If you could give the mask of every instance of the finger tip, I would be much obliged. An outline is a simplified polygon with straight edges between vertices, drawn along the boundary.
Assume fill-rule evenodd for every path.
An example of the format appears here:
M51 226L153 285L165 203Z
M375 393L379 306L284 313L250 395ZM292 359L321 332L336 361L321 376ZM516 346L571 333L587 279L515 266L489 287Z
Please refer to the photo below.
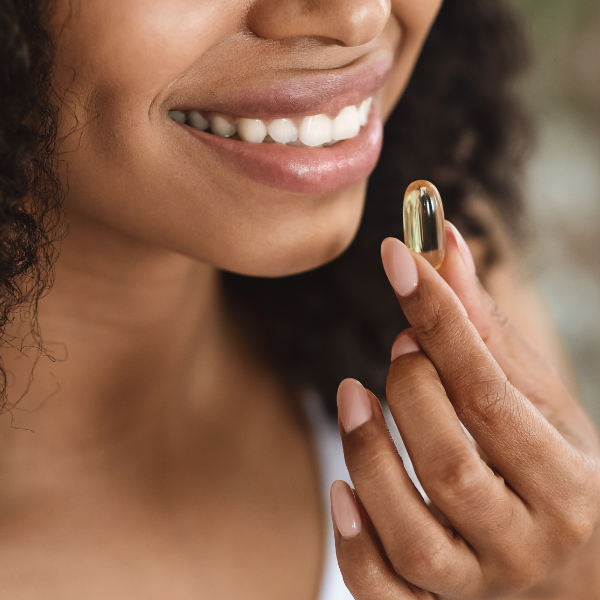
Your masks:
M391 254L396 243L401 243L399 244L405 245L397 238L391 237L387 237L382 241L380 249L382 258L385 262L385 258Z
M382 243L381 249L382 261L385 272L391 285L400 297L404 297L409 295L416 289L419 279L418 268L412 252L406 245L396 238L386 238Z
M330 489L331 509L331 514L334 525L343 538L351 538L357 536L360 532L362 528L362 519L352 490L348 484L341 480L335 480Z
M414 331L411 327L410 329L405 330L398 335L392 347L391 354L391 362L403 355L416 352L420 352L422 349Z
M347 390L356 390L363 391L364 387L361 382L356 379L352 378L346 378L341 381L338 387L337 394L338 400L343 393Z
M469 248L464 238L456 226L449 221L445 221L446 239L446 256L450 255L456 252L460 257L466 269L472 277L476 277L476 269L473 257Z

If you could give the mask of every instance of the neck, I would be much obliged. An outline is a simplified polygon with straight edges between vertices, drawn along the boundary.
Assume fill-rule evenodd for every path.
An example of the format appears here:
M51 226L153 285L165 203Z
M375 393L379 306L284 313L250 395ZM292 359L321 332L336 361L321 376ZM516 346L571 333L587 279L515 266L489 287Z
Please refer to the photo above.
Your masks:
M115 451L130 442L139 447L142 439L155 444L158 438L176 438L192 419L211 421L230 415L248 401L248 393L241 399L237 390L253 387L259 391L268 377L253 360L221 307L218 272L212 267L175 253L143 244L76 215L70 215L70 233L63 242L51 292L39 302L38 315L44 353L27 343L30 324L15 320L8 334L15 337L14 346L24 345L23 352L5 351L3 356L9 384L7 408L19 400L11 411L13 426L34 431L10 428L11 414L2 415L3 440L0 444L3 460L30 460L32 452L38 457L61 457L85 462L86 458ZM28 383L33 368L33 382Z

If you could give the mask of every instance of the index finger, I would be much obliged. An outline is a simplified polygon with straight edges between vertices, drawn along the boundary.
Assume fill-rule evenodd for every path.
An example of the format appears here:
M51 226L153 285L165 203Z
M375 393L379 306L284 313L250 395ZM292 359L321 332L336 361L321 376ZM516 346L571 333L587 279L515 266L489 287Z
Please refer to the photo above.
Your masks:
M571 465L555 460L556 451L568 457L570 449L566 442L529 401L513 387L481 338L454 292L424 258L411 252L396 238L387 238L382 245L382 260L390 282L394 288L406 317L412 326L424 351L433 363L458 416L493 464L522 497L528 497L534 489L545 490L548 484L565 475L561 470L571 471Z

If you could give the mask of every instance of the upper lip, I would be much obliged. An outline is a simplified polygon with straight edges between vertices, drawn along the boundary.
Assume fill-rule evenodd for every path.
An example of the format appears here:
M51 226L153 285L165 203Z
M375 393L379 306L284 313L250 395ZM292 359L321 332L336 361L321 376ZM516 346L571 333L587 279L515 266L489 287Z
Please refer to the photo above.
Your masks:
M257 80L246 88L233 91L222 96L218 91L207 100L191 101L171 108L177 110L196 110L206 113L215 113L234 116L267 120L288 117L299 117L320 114L335 115L343 107L358 104L367 98L373 96L386 81L392 65L391 57L386 59L368 60L339 69L296 75L279 75L274 82L272 74L268 82Z

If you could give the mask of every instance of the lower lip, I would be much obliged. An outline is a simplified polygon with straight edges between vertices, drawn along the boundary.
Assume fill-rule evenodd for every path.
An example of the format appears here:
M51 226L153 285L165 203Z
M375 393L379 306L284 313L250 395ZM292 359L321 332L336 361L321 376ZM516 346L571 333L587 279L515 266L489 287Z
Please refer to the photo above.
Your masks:
M355 138L339 142L332 146L323 148L298 147L275 143L267 143L255 144L221 137L185 127L193 136L217 155L226 167L254 181L269 187L290 192L304 194L320 194L346 189L368 177L374 169L380 154L383 137L383 129L377 102L374 101L368 122Z

